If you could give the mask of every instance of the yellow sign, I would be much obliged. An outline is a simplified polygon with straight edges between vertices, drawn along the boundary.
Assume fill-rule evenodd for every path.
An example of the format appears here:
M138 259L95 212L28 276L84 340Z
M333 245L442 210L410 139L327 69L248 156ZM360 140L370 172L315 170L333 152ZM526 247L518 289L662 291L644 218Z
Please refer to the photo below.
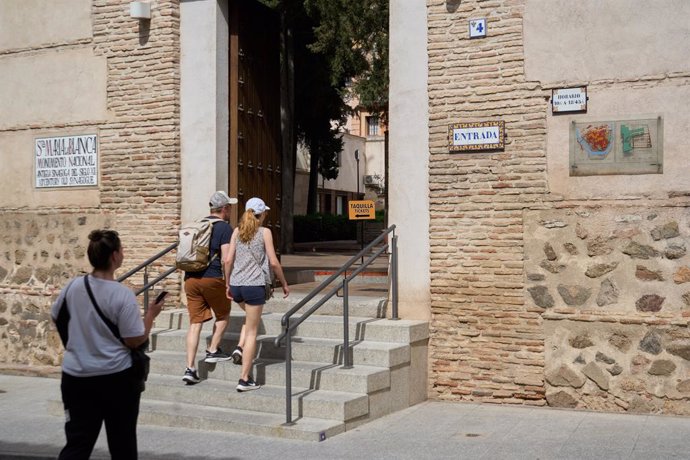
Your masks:
M375 219L375 208L373 200L360 200L358 201L349 201L349 213L348 211L349 220L364 220Z

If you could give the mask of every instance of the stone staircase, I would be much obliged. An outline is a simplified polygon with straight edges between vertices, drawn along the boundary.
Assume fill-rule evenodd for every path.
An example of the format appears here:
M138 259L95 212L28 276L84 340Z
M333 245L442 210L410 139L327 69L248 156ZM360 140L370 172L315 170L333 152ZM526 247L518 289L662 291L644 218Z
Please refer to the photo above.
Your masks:
M385 319L385 299L368 296L350 296L349 334L354 367L342 370L342 298L332 298L314 315L301 324L293 337L292 350L292 414L294 424L285 425L285 348L274 346L274 339L281 331L280 320L284 312L306 295L293 292L288 300L274 298L266 305L259 330L258 351L252 374L262 389L239 394L235 389L241 368L230 361L214 364L203 363L204 344L210 339L212 322L204 325L197 366L202 382L188 387L182 380L185 363L185 342L188 320L186 309L165 310L157 319L152 335L151 372L142 398L139 423L145 424L242 433L295 439L319 441L353 428L374 419L426 400L428 322ZM234 304L230 324L220 347L229 352L237 344L244 313Z

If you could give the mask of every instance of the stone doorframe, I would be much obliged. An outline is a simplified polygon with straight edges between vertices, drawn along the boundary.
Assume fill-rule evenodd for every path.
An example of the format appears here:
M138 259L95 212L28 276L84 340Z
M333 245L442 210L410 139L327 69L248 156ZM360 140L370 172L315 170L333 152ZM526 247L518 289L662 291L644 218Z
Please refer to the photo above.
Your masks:
M207 211L208 198L216 190L228 190L228 155L229 135L228 131L229 113L229 9L227 0L180 0L180 88L181 202L181 221L188 221L199 217Z

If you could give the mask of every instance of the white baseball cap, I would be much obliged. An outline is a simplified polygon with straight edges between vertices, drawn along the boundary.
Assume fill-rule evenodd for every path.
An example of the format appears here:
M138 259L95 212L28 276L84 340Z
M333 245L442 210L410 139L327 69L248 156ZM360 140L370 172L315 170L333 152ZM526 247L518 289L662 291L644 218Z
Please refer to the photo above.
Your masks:
M263 200L257 197L253 197L248 200L245 205L245 211L249 210L253 211L255 215L259 215L270 209Z
M222 191L217 191L210 197L209 204L210 209L219 209L225 206L233 204L237 204L238 202L237 198L232 198L228 196L226 192Z

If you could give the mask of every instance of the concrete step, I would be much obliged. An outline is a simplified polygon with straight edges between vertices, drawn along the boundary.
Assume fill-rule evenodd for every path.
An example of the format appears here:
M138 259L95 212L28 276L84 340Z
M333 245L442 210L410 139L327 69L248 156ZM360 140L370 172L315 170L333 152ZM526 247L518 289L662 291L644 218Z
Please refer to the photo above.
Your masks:
M379 284L387 286L389 279L387 269L379 269L377 270L365 271L350 279L350 284ZM315 270L313 273L313 280L311 281L321 282L331 277L337 271L333 270ZM341 275L333 282L341 284L346 276ZM346 274L349 275L350 271Z
M350 349L353 357L353 364L390 368L410 361L410 346L403 343L378 342L366 340L362 341L351 341ZM343 364L342 340L335 339L294 337L292 344L292 360L297 361L317 362L327 364ZM186 342L186 330L166 330L155 332L152 336L152 346L153 350L184 351ZM258 335L257 340L258 349L256 358L265 359L285 359L285 347L275 347L274 341L275 335ZM233 350L239 339L239 333L226 333L220 345L227 352Z
M374 318L382 318L386 316L387 302L387 294L383 295L371 296L364 296L350 295L348 301L350 315ZM278 288L274 296L264 307L264 312L279 313L284 313L289 310L306 297L307 293L301 292L292 292L288 298L283 298L281 292ZM332 297L326 301L317 311L314 315L331 315L342 316L343 312L343 297ZM317 295L306 304L302 310L306 311L322 299L323 295ZM236 303L233 308L237 307Z
M289 269L284 267L283 270L287 283L291 286L297 284L310 283L315 281L314 270L312 269L290 268Z
M142 395L138 420L138 424L147 425L238 433L307 441L321 441L346 431L346 424L341 421L322 418L304 417L298 418L293 411L293 424L286 425L285 413L271 413L212 406L201 405L194 401L190 402L158 400L148 398L150 384L147 381L147 390ZM48 400L47 411L49 415L64 417L63 403L58 399ZM284 411L285 405L283 398L281 405ZM149 379L155 379L152 374Z
M292 365L292 383L295 387L367 394L386 389L390 387L390 370L385 368L369 366L355 366L350 369L343 369L341 365L294 361ZM178 352L157 350L151 353L151 373L175 376L181 379L185 365L185 352ZM203 354L198 354L197 367L200 378L205 379L211 378L236 384L240 377L241 366L235 365L230 361L213 364L203 363ZM285 386L285 360L258 359L254 362L251 373L258 382L263 382L278 386Z
M345 431L345 424L339 421L316 418L302 417L294 425L286 426L284 414L275 414L225 408L202 406L195 403L168 402L142 399L138 423L142 424L169 427L195 429L208 431L229 432L307 441L322 441Z
M238 392L235 388L237 383L214 379L207 379L195 385L186 385L179 376L170 376L150 373L143 399L217 407L268 413L285 414L285 388L267 384L257 390L246 392ZM309 389L292 386L292 415L297 418L305 417L326 419L346 422L366 415L369 410L369 400L366 394ZM258 380L259 385L264 383Z
M377 319L365 317L349 317L349 335L351 340L369 340L386 342L411 343L428 338L428 323L423 321ZM301 337L324 338L343 338L343 317L321 315L313 315L299 326L293 335ZM172 311L163 311L156 320L156 333L168 329L189 329L189 318L186 310L179 309ZM263 313L258 333L266 335L279 335L283 330L281 323L282 313ZM239 333L244 322L244 314L240 309L231 312L231 317L227 332L232 333ZM202 326L202 334L211 334L214 321L209 321ZM295 320L301 316L295 315Z
M377 292L367 295L350 295L348 300L350 316L355 316L373 318L385 318L387 309L388 292ZM283 298L281 289L277 287L274 297L266 303L263 311L273 313L285 313L307 296L308 292L293 290L288 298ZM334 296L326 301L315 313L315 315L330 315L343 316L343 297ZM177 306L173 308L168 307L159 316L156 323L161 323L161 327L175 326L162 323L169 312L186 311L186 306ZM301 311L306 311L322 299L323 295L319 294L308 302ZM241 311L237 303L232 303L232 310Z

